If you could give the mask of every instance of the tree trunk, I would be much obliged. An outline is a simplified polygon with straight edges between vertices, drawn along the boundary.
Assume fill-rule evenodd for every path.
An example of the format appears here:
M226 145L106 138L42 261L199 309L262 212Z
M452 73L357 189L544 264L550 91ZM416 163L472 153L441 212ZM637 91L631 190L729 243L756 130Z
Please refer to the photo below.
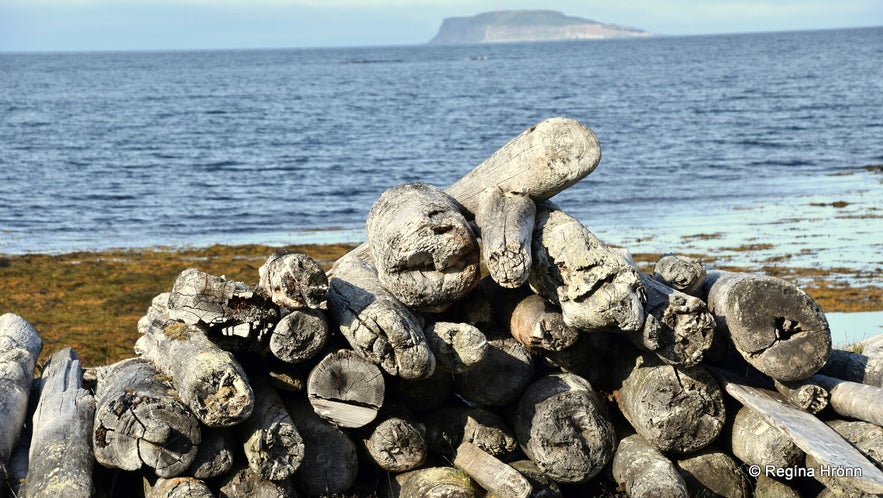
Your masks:
M275 482L265 479L247 467L234 472L220 483L218 498L281 498L285 497L298 498L287 481Z
M24 319L11 313L0 315L0 422L0 482L5 483L7 475L6 467L16 443L26 417L36 361L42 349L42 342L35 328Z
M44 367L42 378L42 392L33 419L33 432L30 449L26 494L31 497L45 496L90 497L93 491L92 472L94 459L90 435L94 421L95 401L90 392L83 388L82 374L79 359L75 352L68 347L55 353Z
M805 379L822 368L828 358L831 348L831 336L827 320L815 301L795 286L781 279L766 276L709 269L703 289L707 296L707 305L717 321L718 333L727 334L735 347L745 360L760 371L779 381L793 381Z
M173 478L158 478L153 483L145 482L145 498L213 498L214 495L207 485L201 480L193 477L177 477Z
M555 374L540 377L526 390L519 401L514 424L515 433L523 451L540 469L558 482L567 483L579 483L587 481L599 473L612 458L615 446L615 434L604 407L589 383L580 377L570 374Z
M210 341L198 327L177 322L168 322L162 329L153 328L138 339L135 346L135 351L154 364L158 369L171 378L182 399L203 424L213 427L227 427L240 423L251 414L254 403L254 394L243 369L234 356Z
M829 404L834 411L843 416L866 421L878 425L883 425L883 389L870 385L847 381L819 374L810 377L810 381L817 384L826 389L830 393Z
M863 421L830 420L826 423L858 450L878 467L883 469L883 428L878 425Z
M464 441L458 448L453 462L455 466L461 469L487 491L497 496L505 498L528 498L533 490L530 483L517 471L473 444Z
M879 388L883 387L883 356L870 357L862 354L841 350L832 350L827 362L819 372L824 375L848 381L870 385Z
M304 456L304 441L275 390L263 381L255 382L255 405L253 414L237 428L250 469L263 478L273 481L280 481L289 478L299 466Z
M702 288L706 275L705 266L700 262L689 257L672 254L663 254L654 265L654 278L664 284L686 294L696 297L702 297Z
M638 273L623 256L608 247L578 221L547 201L537 205L537 214L532 243L533 264L529 280L531 288L544 298L561 307L565 322L569 325L589 331L608 328L617 328L624 331L639 331L644 323L643 302L645 298L645 291Z
M488 340L486 353L483 359L463 374L455 375L457 392L467 400L485 406L501 406L515 400L533 379L534 370L530 354L526 348L512 337Z
M686 484L673 463L658 450L641 436L636 433L620 440L612 461L611 472L617 483L624 488L629 497L640 498L688 497Z
M398 490L392 494L397 498L423 497L428 498L479 498L484 494L476 488L469 476L461 470L451 467L429 467L401 474L395 477Z
M426 342L420 319L409 309L382 287L373 266L349 253L335 263L330 281L328 309L330 314L353 349L374 363L380 365L387 373L409 379L423 378L431 375L435 368L435 359Z
M283 317L275 326L269 338L269 351L277 358L288 363L300 363L311 359L320 352L327 342L330 333L325 315L320 310L304 309L295 309Z
M427 457L428 450L424 435L425 431L423 427L409 418L395 417L389 417L375 426L364 443L369 454L378 467L389 472L399 473L413 470L423 464Z
M341 427L352 428L362 427L374 420L383 403L385 388L383 376L379 368L353 351L344 349L328 355L315 366L308 376L307 387L308 399L318 415Z
M431 450L447 458L453 458L461 443L467 442L479 447L484 451L504 461L512 460L518 448L518 442L514 434L503 419L493 412L478 407L447 406L427 413L420 418L426 427L426 442Z
M788 468L801 466L804 461L804 453L791 439L787 434L770 424L757 412L747 407L743 406L736 414L733 420L731 439L732 453L743 462L749 465L757 465L763 468L769 464L777 468Z
M809 413L814 414L821 412L829 404L830 394L828 390L819 385L806 380L802 381L786 382L782 382L772 379L776 390L785 397L788 402L794 406Z
M366 224L367 239L381 284L402 303L415 310L430 312L443 311L470 292L478 282L480 257L479 246L474 233L454 200L436 187L422 183L408 183L389 188L371 207Z
M258 288L269 296L276 305L292 310L305 308L318 309L327 298L328 284L327 276L318 263L309 256L305 254L286 251L279 251L270 255L266 261L259 269L259 279Z
M194 459L201 440L199 422L178 398L170 383L162 377L159 371L144 359L132 358L97 369L98 381L95 393L96 407L93 435L93 446L96 460L104 466L126 470L138 470L144 465L153 468L158 476L170 477L179 475L187 469Z
M486 265L491 278L504 288L518 288L527 282L531 266L531 243L537 207L525 191L505 192L495 185L484 190L479 197L478 207L475 213L475 221L480 230L482 258Z
M696 454L692 454L680 460L675 463L686 483L691 496L718 496L732 498L748 498L752 496L750 485L739 464L729 455L721 451L705 449Z
M234 459L234 443L233 438L229 431L218 428L202 427L202 436L198 451L187 473L198 479L211 479L225 474L233 467Z
M475 327L464 323L436 322L428 325L424 331L428 344L436 359L437 367L451 373L458 374L464 373L484 359L488 348L487 339L483 333Z

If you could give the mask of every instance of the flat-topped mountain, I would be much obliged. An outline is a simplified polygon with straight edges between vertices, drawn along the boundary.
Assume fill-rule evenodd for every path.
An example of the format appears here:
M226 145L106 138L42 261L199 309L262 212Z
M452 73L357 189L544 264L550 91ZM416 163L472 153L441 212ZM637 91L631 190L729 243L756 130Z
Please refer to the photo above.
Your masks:
M603 23L588 19L564 15L560 12L549 10L507 10L482 13L471 17L454 17L444 19L438 33L429 43L434 44L455 44L565 40L647 36L653 34L642 30Z

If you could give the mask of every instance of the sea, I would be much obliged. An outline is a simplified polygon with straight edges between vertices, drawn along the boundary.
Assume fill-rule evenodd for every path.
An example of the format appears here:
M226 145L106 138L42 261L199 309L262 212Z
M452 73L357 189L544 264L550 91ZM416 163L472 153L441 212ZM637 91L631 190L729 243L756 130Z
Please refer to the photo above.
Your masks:
M403 182L426 182L443 188L457 180L515 136L543 119L566 115L593 128L603 148L601 164L589 177L552 199L605 241L638 252L700 253L712 248L723 261L861 269L870 283L883 283L883 27L858 29L528 43L249 50L56 53L0 53L0 254L54 253L115 248L177 247L251 243L277 245L363 241L366 213L384 190Z

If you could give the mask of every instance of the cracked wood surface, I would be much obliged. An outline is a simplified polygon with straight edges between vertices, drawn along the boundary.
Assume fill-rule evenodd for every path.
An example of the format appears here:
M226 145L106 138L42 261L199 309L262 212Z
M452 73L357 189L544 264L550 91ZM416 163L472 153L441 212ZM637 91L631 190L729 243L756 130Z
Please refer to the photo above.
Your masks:
M263 380L253 382L255 397L254 413L235 429L242 443L243 449L250 469L262 478L273 481L285 480L292 476L299 466L303 458L305 449L304 442L291 417L286 410L278 393Z
M310 373L307 380L307 396L317 414L341 427L352 428L362 427L375 419L384 399L385 385L382 373L378 367L352 350L343 349L328 355L319 362Z
M536 206L526 192L505 192L497 186L487 188L480 196L477 210L475 214L475 222L480 232L482 256L491 278L504 288L517 288L526 283L530 273L531 263L531 242L536 213Z
M630 498L673 498L680 497L687 498L689 494L684 480L679 473L674 463L638 434L633 434L620 440L612 460L611 472L617 483L624 488Z
M270 255L266 261L259 269L259 279L258 288L269 296L273 302L279 306L290 309L308 308L317 310L327 298L328 280L326 275L319 264L307 254L285 251L278 251Z

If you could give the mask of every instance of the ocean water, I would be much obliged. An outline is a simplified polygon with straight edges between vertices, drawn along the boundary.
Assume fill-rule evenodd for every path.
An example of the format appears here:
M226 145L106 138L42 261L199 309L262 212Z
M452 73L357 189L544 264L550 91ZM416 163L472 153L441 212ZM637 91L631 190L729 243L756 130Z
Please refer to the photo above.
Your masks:
M713 246L729 256L794 264L862 268L880 285L883 259L883 172L871 166L883 163L883 28L866 29L518 44L227 51L0 54L0 253L57 252L115 247L178 246L252 242L278 244L363 240L364 221L371 205L387 187L412 180L448 186L526 128L547 117L568 116L591 126L601 141L603 158L595 173L554 199L604 240L638 251L698 252Z

